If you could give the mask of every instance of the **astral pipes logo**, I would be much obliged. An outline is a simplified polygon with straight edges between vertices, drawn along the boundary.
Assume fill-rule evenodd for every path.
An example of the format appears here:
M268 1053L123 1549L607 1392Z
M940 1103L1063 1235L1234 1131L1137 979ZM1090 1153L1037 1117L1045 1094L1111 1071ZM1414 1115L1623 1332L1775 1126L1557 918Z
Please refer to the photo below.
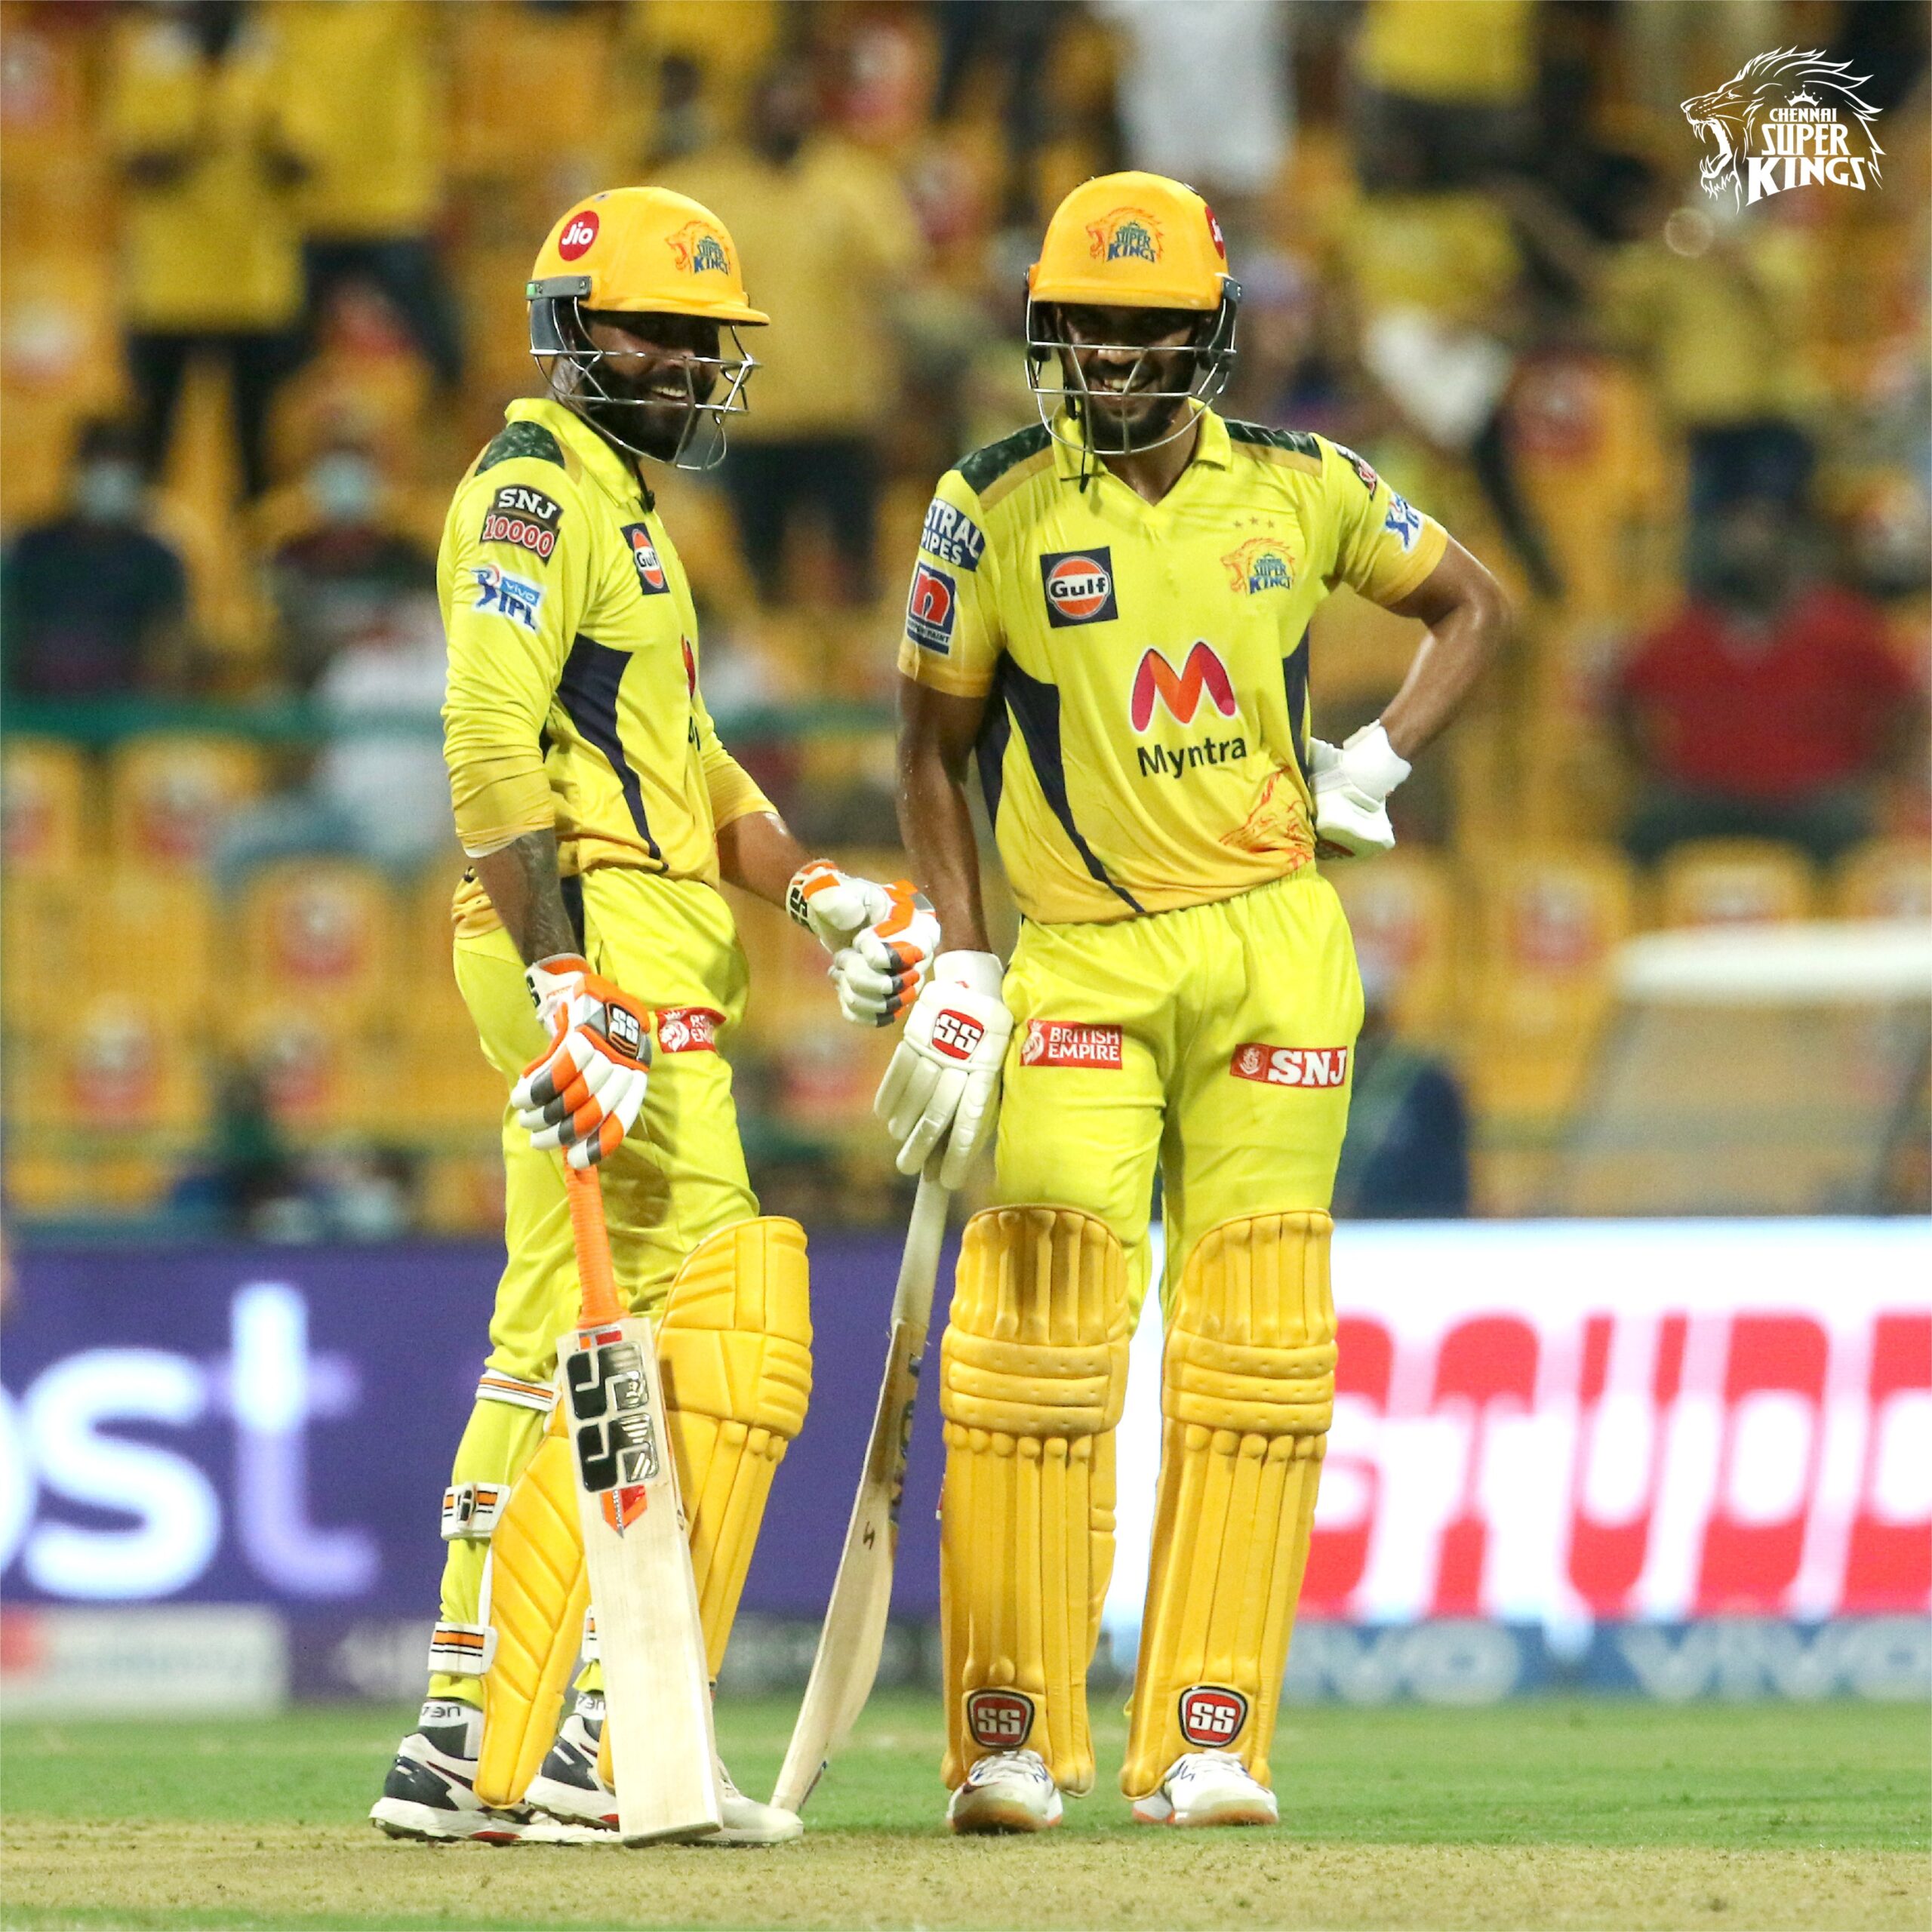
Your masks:
M1829 61L1821 51L1778 50L1756 57L1722 87L1681 105L1694 132L1710 146L1700 165L1700 181L1710 196L1749 204L1795 187L1823 183L1862 189L1880 183L1881 150L1872 132L1878 111L1857 94L1870 78L1848 74L1849 63Z

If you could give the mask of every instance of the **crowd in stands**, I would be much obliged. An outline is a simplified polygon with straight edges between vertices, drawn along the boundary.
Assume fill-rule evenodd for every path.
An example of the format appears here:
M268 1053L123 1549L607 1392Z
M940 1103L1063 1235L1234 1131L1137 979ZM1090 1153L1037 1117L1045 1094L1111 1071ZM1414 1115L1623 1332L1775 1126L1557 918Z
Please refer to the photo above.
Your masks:
M662 491L700 601L712 709L806 838L848 850L894 844L884 712L908 566L931 481L964 451L1033 420L1020 351L1023 271L1053 205L1088 174L1140 165L1189 179L1217 206L1244 293L1229 413L1345 441L1497 566L1521 610L1519 640L1474 715L1399 797L1398 854L1342 878L1374 999L1342 1201L1358 1214L1522 1208L1585 1075L1612 950L1647 924L1927 910L1924 687L1932 480L1927 315L1927 94L1923 10L1848 0L1758 5L1414 0L1306 6L1240 0L0 0L0 523L3 523L8 1186L18 1212L191 1211L269 1231L491 1225L494 1078L473 1053L408 1145L374 1111L378 1059L463 1034L439 919L457 867L434 727L441 688L433 554L449 490L512 396L533 391L521 286L538 241L571 197L619 180L660 180L718 208L772 328L724 468ZM747 917L760 986L739 1072L768 1199L851 1216L891 1204L892 1180L866 1114L873 1060L783 1018L821 990L786 928ZM1678 106L1771 45L1825 45L1852 60L1884 118L1883 186L1798 190L1740 212L1700 190L1697 138ZM1337 740L1379 709L1413 645L1414 629L1342 595L1315 626L1317 728ZM217 946L246 961L235 1013L189 1035ZM108 1118L121 1150L80 1189L60 1141ZM411 970L436 983L438 1017L399 1016L384 975ZM31 961L83 958L97 1008L51 992Z

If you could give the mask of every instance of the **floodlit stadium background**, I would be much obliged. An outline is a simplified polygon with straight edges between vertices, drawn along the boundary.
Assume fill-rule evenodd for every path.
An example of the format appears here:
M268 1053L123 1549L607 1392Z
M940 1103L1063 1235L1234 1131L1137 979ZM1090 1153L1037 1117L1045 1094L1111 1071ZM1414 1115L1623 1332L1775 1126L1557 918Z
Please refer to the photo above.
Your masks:
M1662 1694L1923 1691L1932 1604L1932 1171L1927 1159L1927 995L1932 994L1924 696L1932 425L1927 423L1927 96L1922 10L1870 5L0 5L0 516L8 547L5 667L5 1124L8 1300L0 1407L0 1675L11 1707L409 1694L419 1681L438 1552L435 1503L475 1374L497 1261L495 1078L483 1064L448 970L447 900L459 865L441 789L431 558L454 478L515 396L532 386L521 291L537 243L573 197L643 178L687 189L737 233L749 285L777 319L721 476L661 493L703 624L706 695L728 739L803 837L898 871L890 804L891 671L904 584L932 479L961 452L1032 419L1017 345L1020 278L1048 211L1088 174L1146 165L1194 182L1216 205L1245 294L1230 414L1315 429L1359 450L1498 569L1519 601L1521 636L1469 716L1397 801L1401 849L1338 869L1377 1017L1341 1183L1336 1289L1343 1321L1340 1400L1291 1684L1298 1695L1500 1695L1549 1681ZM730 1043L754 1173L769 1210L813 1230L818 1390L777 1491L730 1672L745 1684L795 1683L824 1601L883 1355L884 1311L908 1200L868 1112L888 1041L837 1022L815 947L761 909L745 907L752 1014ZM1679 103L1718 88L1755 54L1816 45L1870 78L1883 181L1866 189L1812 186L1739 210L1698 183L1705 153ZM1341 594L1315 627L1317 728L1338 740L1377 709L1401 675L1413 628ZM1121 1558L1109 1606L1112 1662L1131 1653L1155 1451L1157 1335L1143 1331L1121 1458ZM912 1680L935 1605L937 1428L918 1431L890 1672ZM1767 642L1712 698L1709 607Z

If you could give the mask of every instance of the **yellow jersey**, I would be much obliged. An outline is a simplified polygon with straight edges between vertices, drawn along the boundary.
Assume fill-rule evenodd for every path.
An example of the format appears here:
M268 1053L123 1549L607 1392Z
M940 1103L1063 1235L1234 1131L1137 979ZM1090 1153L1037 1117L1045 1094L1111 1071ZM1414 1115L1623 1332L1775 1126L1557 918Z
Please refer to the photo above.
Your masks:
M698 688L697 626L686 576L650 495L614 448L559 403L523 399L508 406L505 429L480 453L454 496L438 555L438 592L449 650L444 740L457 829L467 852L488 854L527 832L554 826L565 876L606 864L717 883L716 828L770 803L720 743ZM459 918L481 911L478 888L458 900Z
M1044 923L1106 922L1226 898L1301 869L1314 857L1307 769L1309 625L1315 609L1339 581L1386 605L1420 585L1442 556L1448 539L1352 452L1317 436L1227 421L1204 409L1195 455L1161 502L1151 505L1091 457L1032 427L976 452L942 478L924 522L898 662L906 676L943 692L989 699L977 749L980 772L1003 863L1021 912Z

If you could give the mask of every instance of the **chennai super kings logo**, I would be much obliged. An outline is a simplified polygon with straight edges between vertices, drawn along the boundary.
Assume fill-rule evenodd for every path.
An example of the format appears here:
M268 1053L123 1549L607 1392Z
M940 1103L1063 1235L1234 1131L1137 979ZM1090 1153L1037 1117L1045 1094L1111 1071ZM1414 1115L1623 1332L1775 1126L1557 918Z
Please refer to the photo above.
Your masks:
M1880 183L1882 152L1872 132L1878 112L1857 92L1870 78L1850 75L1847 62L1830 62L1821 51L1781 50L1758 56L1721 88L1682 103L1682 110L1700 140L1709 144L1700 167L1702 186L1713 198L1730 195L1734 206L1751 203L1794 187L1820 183L1863 189Z
M1159 226L1152 216L1141 210L1124 207L1112 211L1099 220L1087 224L1091 257L1097 260L1138 260L1151 264L1158 262L1162 246Z
M730 265L724 243L715 232L695 220L666 238L667 245L672 251L676 269L696 275L709 272L729 274Z
M1266 537L1248 540L1220 559L1229 574L1230 589L1253 595L1274 589L1288 589L1293 583L1291 560L1280 543Z

